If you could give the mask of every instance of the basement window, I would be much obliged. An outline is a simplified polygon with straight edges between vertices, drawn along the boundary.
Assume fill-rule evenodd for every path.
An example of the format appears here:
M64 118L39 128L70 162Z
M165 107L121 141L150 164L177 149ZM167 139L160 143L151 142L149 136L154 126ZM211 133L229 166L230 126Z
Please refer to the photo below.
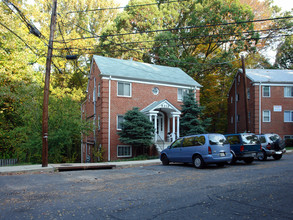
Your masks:
M132 157L132 146L130 145L118 145L117 148L117 156L120 157Z

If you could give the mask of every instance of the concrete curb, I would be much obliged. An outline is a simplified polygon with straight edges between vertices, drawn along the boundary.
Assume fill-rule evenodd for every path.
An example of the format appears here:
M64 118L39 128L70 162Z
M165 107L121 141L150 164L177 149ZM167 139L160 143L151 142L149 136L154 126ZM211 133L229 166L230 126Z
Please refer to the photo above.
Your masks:
M26 165L22 166L14 166L0 167L0 175L16 175L32 173L53 173L55 170L53 166L49 165L47 166L49 167L42 167L42 165Z
M14 166L0 167L0 176L3 175L17 175L26 174L47 173L60 172L64 171L85 170L90 170L107 169L111 169L115 168L120 169L125 168L145 166L156 165L161 164L161 162L158 158L153 160L135 161L112 162L96 163L76 163L54 164L49 164L48 167L43 167L40 165L32 165L18 166Z

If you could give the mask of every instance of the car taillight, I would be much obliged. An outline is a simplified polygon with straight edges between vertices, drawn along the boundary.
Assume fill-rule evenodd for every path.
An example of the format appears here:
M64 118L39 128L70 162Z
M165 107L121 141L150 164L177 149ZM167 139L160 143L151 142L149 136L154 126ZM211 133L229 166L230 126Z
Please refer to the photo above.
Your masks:
M271 146L270 142L267 146L267 149L270 150L271 150Z
M210 145L208 148L208 154L212 154L212 151Z
M242 144L240 147L240 151L243 152L244 150L244 146Z

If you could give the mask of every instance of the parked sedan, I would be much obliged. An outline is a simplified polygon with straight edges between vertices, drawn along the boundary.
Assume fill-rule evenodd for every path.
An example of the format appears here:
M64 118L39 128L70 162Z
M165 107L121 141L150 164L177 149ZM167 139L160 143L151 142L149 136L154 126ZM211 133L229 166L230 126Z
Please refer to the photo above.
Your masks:
M200 134L198 135L193 135L180 138L174 141L169 147L162 151L160 155L160 159L163 165L167 165L171 162L193 163L196 168L201 168L208 164L216 164L219 166L223 166L232 159L232 155L230 151L230 146L226 139L224 135L220 134Z
M276 160L278 160L282 158L282 156L286 151L284 142L279 135L275 134L259 134L261 135L257 135L260 141L262 148L262 153L257 155L258 160L264 161L268 159L266 158L271 156Z

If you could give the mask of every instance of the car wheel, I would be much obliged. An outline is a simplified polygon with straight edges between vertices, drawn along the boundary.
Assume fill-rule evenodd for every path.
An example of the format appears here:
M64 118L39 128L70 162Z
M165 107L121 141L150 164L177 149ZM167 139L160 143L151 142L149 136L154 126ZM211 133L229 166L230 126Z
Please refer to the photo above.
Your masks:
M267 155L265 151L262 151L262 152L258 154L257 159L261 161L266 161L267 159Z
M200 169L204 167L204 162L201 156L197 155L193 158L193 163L195 167L195 168L199 168Z
M233 156L231 160L231 161L228 162L229 165L232 165L236 163L236 159L234 155L232 153Z
M165 155L163 155L162 158L162 164L165 165L169 165L169 160L167 156Z
M275 160L280 160L282 158L282 154L274 154L273 157Z
M254 158L252 157L248 157L250 158L245 158L244 161L246 164L251 164L253 162Z

